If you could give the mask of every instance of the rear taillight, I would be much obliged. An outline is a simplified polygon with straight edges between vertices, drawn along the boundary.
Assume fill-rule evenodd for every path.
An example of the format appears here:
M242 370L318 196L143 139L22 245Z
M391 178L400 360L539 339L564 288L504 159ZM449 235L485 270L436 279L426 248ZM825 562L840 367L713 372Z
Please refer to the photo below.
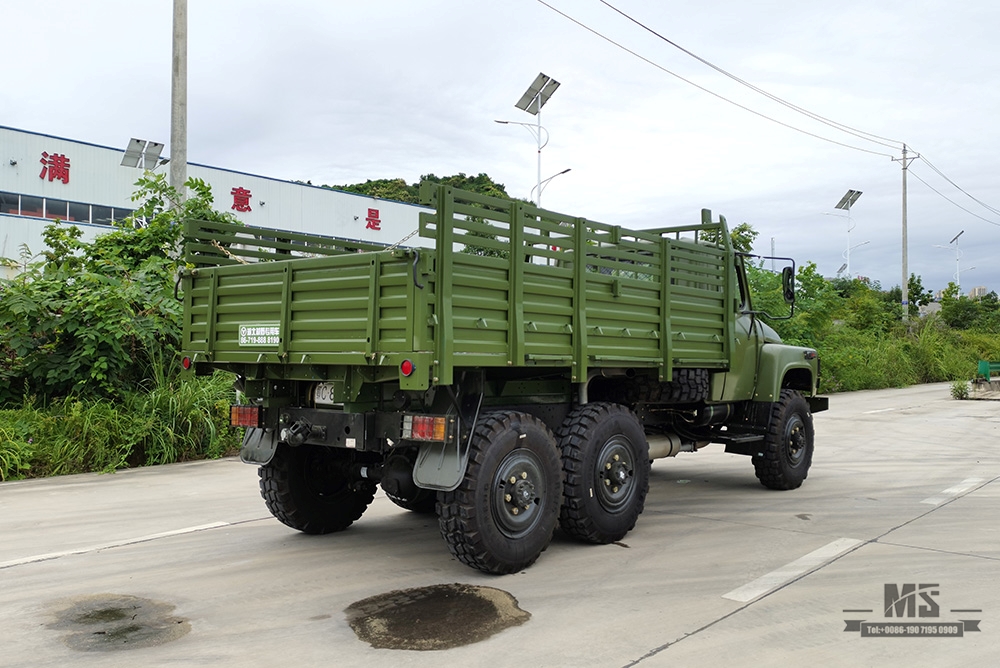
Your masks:
M401 374L405 377L411 376L415 369L415 367L412 361L406 358L400 365L400 370Z
M192 365L192 359L187 356L182 358L181 364L184 370L189 370Z
M405 440L432 441L438 441L443 442L447 440L447 432L448 418L439 416L412 415L408 414L403 416L401 437Z
M232 405L230 409L230 422L231 426L240 427L257 428L262 427L263 412L262 407L258 406Z

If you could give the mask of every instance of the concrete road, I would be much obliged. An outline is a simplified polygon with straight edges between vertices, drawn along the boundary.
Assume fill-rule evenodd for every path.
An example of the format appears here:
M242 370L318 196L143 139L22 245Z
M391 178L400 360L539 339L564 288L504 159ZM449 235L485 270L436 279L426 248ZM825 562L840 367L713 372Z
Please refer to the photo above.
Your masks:
M502 578L482 575L452 559L439 535L435 518L403 512L380 494L365 516L345 533L321 537L301 536L270 517L258 495L256 468L230 460L0 484L0 666L463 666L777 666L996 666L1000 647L1000 402L951 400L947 383L912 388L832 396L831 411L816 416L816 449L812 472L801 490L772 492L758 485L748 458L723 453L720 446L654 463L645 513L621 544L586 547L560 535L530 570ZM356 637L343 612L354 602L393 590L455 583L494 587L510 593L531 619L476 643L439 651L376 649ZM123 622L138 642L115 642ZM885 615L887 584L897 601Z

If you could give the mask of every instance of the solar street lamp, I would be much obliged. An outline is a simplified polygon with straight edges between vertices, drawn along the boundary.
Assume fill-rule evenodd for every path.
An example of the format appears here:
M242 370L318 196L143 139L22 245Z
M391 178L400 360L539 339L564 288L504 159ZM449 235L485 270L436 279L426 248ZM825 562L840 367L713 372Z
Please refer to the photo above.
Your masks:
M544 74L540 73L514 106L536 116L536 121L534 125L520 122L496 120L497 123L521 125L529 130L536 139L537 147L537 182L535 187L538 191L536 205L540 207L542 186L541 171L541 151L548 142L548 132L545 131L544 143L542 135L544 129L541 125L541 109L560 85L560 83Z
M848 245L844 255L846 262L847 277L851 277L850 264L850 252L852 249L850 241L850 234L854 227L851 218L851 209L863 192L849 189L834 208L847 211L848 225L847 234L848 232ZM865 244L859 244L857 247Z
M964 234L964 230L962 230L950 241L948 246L939 245L935 245L935 247L942 248L950 250L953 243L956 256L956 271L954 275L955 281L960 293L960 275L961 271L960 264L960 258L962 257L962 253L959 247L959 238ZM966 272L975 268L975 267L966 268Z

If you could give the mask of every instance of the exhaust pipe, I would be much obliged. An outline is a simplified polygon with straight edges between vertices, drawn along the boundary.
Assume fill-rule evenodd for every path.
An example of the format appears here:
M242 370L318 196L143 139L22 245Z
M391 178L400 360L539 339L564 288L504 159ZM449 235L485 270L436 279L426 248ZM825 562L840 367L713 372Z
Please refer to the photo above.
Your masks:
M679 452L693 452L709 444L709 441L687 442L683 442L681 438L675 434L669 433L665 434L657 434L653 435L647 434L647 440L649 451L649 459L656 459L676 456Z

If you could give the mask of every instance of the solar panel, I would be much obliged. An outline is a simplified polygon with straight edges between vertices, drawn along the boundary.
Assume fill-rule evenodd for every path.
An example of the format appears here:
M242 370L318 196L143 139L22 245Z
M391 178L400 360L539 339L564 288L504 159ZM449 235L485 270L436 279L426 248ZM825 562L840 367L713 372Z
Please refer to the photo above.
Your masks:
M131 138L120 165L128 167L137 167L147 143L145 140Z
M538 114L540 110L555 91L559 87L560 83L542 73L540 73L515 105L516 107L534 115Z
M857 191L852 189L847 191L847 192L835 207L836 209L849 210L861 195L863 191Z

